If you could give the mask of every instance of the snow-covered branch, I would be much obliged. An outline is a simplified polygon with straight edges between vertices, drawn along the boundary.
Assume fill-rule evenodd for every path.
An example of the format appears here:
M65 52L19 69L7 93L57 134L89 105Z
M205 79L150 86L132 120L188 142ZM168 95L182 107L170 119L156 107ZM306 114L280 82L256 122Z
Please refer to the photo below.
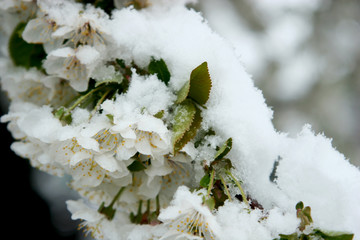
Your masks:
M360 239L360 171L331 146L331 141L322 135L315 135L307 124L295 139L275 130L272 121L272 111L266 104L263 96L241 64L231 45L211 29L200 13L186 6L190 1L153 0L115 1L76 1L64 0L8 1L0 6L5 34L7 38L0 63L1 83L10 100L9 112L0 119L8 124L8 128L17 140L11 147L19 156L29 159L32 166L53 175L71 177L70 186L81 195L82 199L66 201L73 218L83 220L81 226L96 239L347 239Z

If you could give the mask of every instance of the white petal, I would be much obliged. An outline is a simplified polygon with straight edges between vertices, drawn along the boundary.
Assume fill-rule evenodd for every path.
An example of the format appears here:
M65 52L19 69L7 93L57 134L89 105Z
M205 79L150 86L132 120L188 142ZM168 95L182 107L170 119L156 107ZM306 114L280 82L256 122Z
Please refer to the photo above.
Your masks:
M145 170L145 172L148 176L152 177L157 176L163 176L167 175L171 173L173 169L168 165L163 165L159 166L151 165L150 167Z
M81 92L86 90L88 87L88 72L86 68L84 68L78 71L74 71L73 75L69 75L63 76L65 78L70 80L70 86L77 91ZM70 78L72 79L69 79Z
M47 21L45 18L37 18L29 21L24 30L22 36L24 40L30 43L42 43L47 42L51 40L52 27Z
M63 73L63 69L64 59L53 56L48 55L48 56L45 61L44 60L43 66L48 74L54 74ZM61 76L61 74L58 75Z
M50 89L50 92L48 96L48 99L51 100L55 95L58 90L57 88L56 90L56 85L60 82L59 78L51 76L46 76L41 79L41 81L44 85L45 86Z
M41 154L37 157L37 160L42 164L51 164L52 162L52 158L45 152Z
M49 53L61 47L64 40L63 39L51 38L50 41L43 43L43 46L46 53Z
M137 143L136 141L135 146L136 150L142 154L147 155L151 155L152 153L152 148L148 140L146 139L137 139Z
M69 47L65 47L63 48L57 49L49 53L48 57L50 56L57 57L68 58L66 57L74 56L75 54L75 50Z
M162 185L162 181L161 177L149 177L147 181L144 180L138 190L139 190L139 194L151 199L151 198L155 198L158 194Z
M127 148L134 148L135 146L135 140L133 139L126 139L124 142L124 146Z
M158 148L162 149L166 149L170 147L161 137L156 134L154 134L150 140L152 144L153 145L157 147Z
M85 148L87 149L96 150L94 151L99 151L99 144L96 140L92 138L79 136L78 138L77 136L77 140L79 144L80 145Z
M163 134L167 132L168 132L168 130L164 124L163 121L157 118L150 116L146 116L144 115L138 123L137 127L139 130L151 132L155 132L159 134Z
M94 222L98 221L102 219L102 217L99 213L95 211L85 210L80 210L76 212L70 217L74 220L79 219L85 220L89 222Z
M57 38L63 38L72 31L75 30L72 27L68 26L61 26L63 27L59 27L52 35L52 37Z
M67 207L72 214L71 218L74 220L79 219L85 220L90 222L94 222L99 221L103 218L103 215L99 214L96 210L91 209L86 205L85 204L83 200L74 201L72 200L68 200L67 202L66 200Z
M81 185L85 187L95 187L99 185L102 182L105 175L104 171L100 166L89 159L76 165L76 166L70 169L70 173L73 177L73 178L77 183L77 184Z
M29 156L31 156L40 152L41 152L41 148L40 148L35 144L31 142L24 142L26 143L20 142L13 142L11 145L11 150L15 152L18 155L22 157Z
M134 140L136 139L136 135L134 130L132 128L128 127L126 128L121 131L120 132L120 133L123 138L130 139L134 139Z
M111 172L113 172L119 170L120 170L120 168L116 160L113 156L112 154L101 154L95 156L95 160L102 168Z
M89 157L89 153L87 153L83 151L81 152L77 152L71 157L70 166L74 166L80 162L81 161L85 159L88 159Z
M180 153L178 154L171 159L173 161L185 163L189 163L193 160L191 159L184 154Z
M121 160L127 160L129 159L136 154L137 150L134 148L128 148L120 144L116 151L117 151L116 155L116 159Z

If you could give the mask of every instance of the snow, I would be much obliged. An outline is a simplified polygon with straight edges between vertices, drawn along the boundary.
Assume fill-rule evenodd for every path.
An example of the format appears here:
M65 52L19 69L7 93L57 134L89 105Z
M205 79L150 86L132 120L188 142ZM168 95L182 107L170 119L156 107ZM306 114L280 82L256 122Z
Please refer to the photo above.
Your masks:
M79 49L77 53L76 52L76 56L80 61L81 63L85 65L94 63L98 58L99 58L100 54L98 51L93 48L89 46L85 46L83 47L79 47Z
M223 232L222 233L222 239L236 240L237 239L271 239L277 235L271 237L271 232L261 223L258 222L262 215L260 210L251 211L249 215L247 208L243 204L240 208L237 204L227 202L224 206L219 208L217 217L218 222L222 225Z
M331 140L322 135L316 135L307 124L296 138L275 130L272 122L273 112L267 105L261 91L255 87L250 75L246 72L232 45L212 30L200 14L179 4L161 6L162 1L155 1L153 5L140 11L130 8L115 10L108 27L117 30L110 33L112 41L108 46L108 51L101 58L105 60L123 59L127 63L134 62L137 66L146 68L152 58L165 60L171 74L169 88L154 75L146 77L137 75L134 69L128 93L116 96L116 100L106 100L101 106L102 114L98 113L89 120L91 114L86 110L73 111L74 122L69 126L65 126L52 115L53 108L48 105L39 106L28 103L24 105L13 105L9 114L3 117L1 121L13 121L19 130L31 139L58 147L64 144L73 151L76 143L68 143L74 135L81 146L94 152L98 177L82 178L83 170L73 168L74 179L87 187L101 187L105 173L119 171L118 181L122 173L130 174L124 166L120 167L112 149L103 154L99 149L99 142L92 137L101 130L109 129L133 144L129 148L129 156L123 160L127 160L137 152L154 157L159 146L134 144L134 138L141 138L135 134L136 130L154 132L162 136L169 132L162 120L151 116L170 107L174 102L177 92L189 78L191 71L205 60L208 64L212 83L210 98L202 112L202 130L213 129L218 136L205 139L213 148L225 139L232 138L233 142L232 149L228 155L236 169L232 171L251 198L255 199L264 207L264 211L257 209L250 212L244 204L228 201L213 214L202 203L202 198L184 187L179 187L169 208L163 210L159 218L167 221L174 218L180 221L183 217L178 211L182 209L200 212L215 229L215 235L221 239L273 239L280 233L292 233L297 228L298 221L294 207L297 202L302 201L311 207L315 226L325 230L355 232L355 239L360 240L360 171L331 145ZM83 202L67 202L74 218L82 217L89 224L107 229L109 239L118 238L118 229L113 225L106 226L104 216L93 209L89 209ZM65 58L75 54L82 64L93 64L101 54L91 46L82 46L77 53L70 47L54 50L47 56ZM143 174L137 189L142 197L154 198L160 190L162 173L155 176L149 176L154 173L149 171L150 175ZM61 14L75 5L65 1L60 12L56 11L60 5L40 1L43 9L58 21L71 26L71 22ZM93 161L87 157L93 153L81 153L80 145L69 164L71 168L83 161L91 170L85 169L90 177ZM147 226L140 229L149 229L142 233L136 233L136 227L129 224L127 234L135 239L156 235L155 227ZM87 73L84 79L69 79L75 91L86 90L88 78ZM101 67L94 74L106 79L107 74L113 75L113 69ZM302 89L312 84L310 72L309 81L295 85ZM287 24L274 31L274 35L289 29ZM167 140L160 155L169 154ZM205 158L211 158L212 151L199 154ZM274 170L277 178L273 183L269 178ZM60 75L64 72L58 66L53 72ZM108 112L113 118L113 124L105 117ZM15 145L24 153L27 149L22 145ZM273 169L275 159L280 159L278 167ZM283 72L283 81L292 74ZM284 39L292 45L295 39ZM46 68L56 67L56 61ZM186 148L196 154L189 144ZM230 189L233 196L238 190ZM306 61L306 56L297 60ZM300 70L292 69L292 73Z
M316 225L323 229L338 231L350 231L355 231L355 237L360 228L360 208L359 204L360 196L359 192L360 188L360 176L358 168L350 164L341 153L337 152L331 145L331 140L321 135L314 135L309 126L305 126L296 139L284 139L283 152L279 154L282 158L277 169L278 179L277 184L280 189L289 196L292 201L301 200L307 205L311 206L313 219ZM326 198L326 204L323 203Z
M170 85L174 90L178 90L188 78L191 69L198 65L203 61L207 61L213 86L207 108L204 112L204 125L213 127L216 132L225 138L233 137L233 148L229 155L237 169L236 175L243 181L247 192L256 199L267 209L277 206L286 209L287 214L293 212L295 204L301 200L312 207L314 219L321 228L328 229L345 230L355 232L355 236L359 234L360 213L357 202L360 196L360 174L357 168L348 163L344 156L337 152L331 145L329 140L322 136L315 136L309 129L306 133L306 141L302 135L294 139L276 131L272 124L272 111L266 105L260 90L256 89L249 75L245 72L233 50L223 39L212 31L198 14L193 11L185 11L181 8L176 7L165 13L149 10L141 13L128 9L115 12L113 23L117 25L120 30L113 35L126 61L132 58L142 67L148 63L151 56L164 58L172 74ZM282 157L278 171L278 181L277 185L269 181L269 176L272 170L273 163L278 156ZM330 203L324 205L324 198Z
M136 105L138 109L144 109L150 114L154 115L160 111L165 110L173 103L175 99L175 95L168 91L168 90L164 83L157 79L156 75L153 75L145 79L144 77L140 76L133 72L133 77L127 93L127 101L132 103Z

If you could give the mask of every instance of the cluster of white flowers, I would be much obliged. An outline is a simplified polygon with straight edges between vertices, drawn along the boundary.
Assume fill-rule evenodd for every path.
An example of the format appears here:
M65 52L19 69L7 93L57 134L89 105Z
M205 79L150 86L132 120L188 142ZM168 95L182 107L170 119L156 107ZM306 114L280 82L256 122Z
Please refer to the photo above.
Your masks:
M0 60L1 83L10 100L9 112L0 119L8 124L8 128L17 140L11 147L19 156L29 159L32 166L51 174L59 176L71 175L70 186L81 194L81 200L66 202L73 219L83 219L82 226L97 239L238 239L272 239L283 233L292 233L299 223L295 213L291 215L288 207L294 204L293 200L285 201L288 192L280 193L273 178L269 180L273 158L281 152L265 150L266 144L259 148L254 136L248 136L248 130L275 138L267 142L284 141L284 136L275 134L269 122L269 112L261 97L241 67L231 72L225 66L240 66L229 47L216 35L210 31L198 13L185 7L185 1L156 0L152 1L97 1L93 4L85 4L81 1L61 0L14 1L7 0L0 7L4 36L2 51L4 55ZM228 80L232 76L243 77L241 91L252 103L237 106L248 117L224 125L234 109L230 103L238 94ZM264 169L269 173L261 176L262 171L254 172L253 163L246 167L247 159L255 161L268 159ZM268 187L280 196L266 202L260 190ZM252 231L238 232L240 221L245 221ZM281 168L272 170L281 184ZM287 226L281 228L271 219L281 219ZM228 219L236 219L230 227L225 215L230 212L235 209ZM263 186L254 187L254 179L259 179L258 185L267 180ZM263 125L265 130L257 129L256 124ZM230 106L217 105L222 100ZM360 174L354 171L354 180ZM259 198L257 203L250 195ZM233 132L234 125L240 132ZM283 207L281 215L278 207ZM351 225L347 230L354 231Z

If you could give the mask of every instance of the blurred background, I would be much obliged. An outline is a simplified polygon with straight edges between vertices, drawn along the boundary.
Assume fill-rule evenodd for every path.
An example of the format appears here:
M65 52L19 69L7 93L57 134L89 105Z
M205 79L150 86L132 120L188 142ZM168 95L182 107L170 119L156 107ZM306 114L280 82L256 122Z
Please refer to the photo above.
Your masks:
M307 122L311 124L315 133L323 133L329 138L333 138L333 146L346 156L353 164L360 166L360 24L360 1L356 0L209 0L200 0L199 8L213 29L233 44L235 51L240 57L247 71L253 78L255 85L262 90L267 103L274 111L274 124L276 129L283 132L288 132L290 136L295 136Z
M333 139L333 146L346 156L354 165L360 166L360 84L360 0L199 0L198 4L192 6L203 13L212 29L231 43L257 87L262 90L267 103L274 111L274 124L276 129L282 132L288 132L290 136L296 136L304 124L310 123L316 133L323 133L328 137ZM61 179L38 171L30 167L27 160L21 159L11 152L10 145L13 140L5 125L1 123L3 161L7 164L4 168L11 170L11 179L7 173L2 180L6 186L3 206L7 211L9 218L7 231L13 229L18 236L37 237L37 239L84 239L84 235L76 230L78 222L72 221L66 208L65 201L69 199L78 199L77 195L66 186L67 178ZM6 98L2 95L1 104L1 115L7 112Z

